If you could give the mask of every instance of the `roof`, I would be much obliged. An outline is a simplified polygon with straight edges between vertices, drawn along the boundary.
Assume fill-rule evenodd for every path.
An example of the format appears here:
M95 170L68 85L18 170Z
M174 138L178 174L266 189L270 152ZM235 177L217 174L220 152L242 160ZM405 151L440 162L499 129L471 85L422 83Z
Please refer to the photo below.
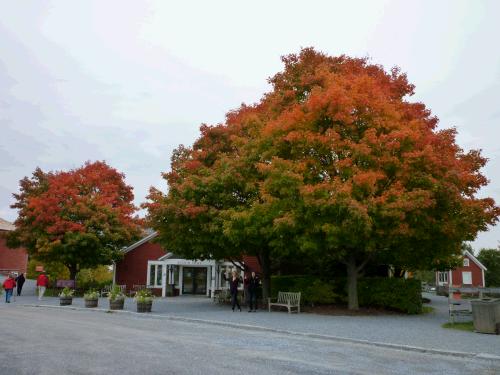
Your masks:
M5 231L11 231L15 230L15 226L11 223L1 218L0 219L0 230Z
M467 250L466 250L464 254L464 256L466 256L474 262L478 266L483 270L486 271L487 269L474 255Z
M169 252L162 256L163 257L158 258L158 261L162 261L168 259L177 259L180 257L176 257L173 253Z
M145 243L146 243L154 238L159 234L156 231L150 234L138 241L128 247L122 249L122 251L123 253L127 253L131 251Z

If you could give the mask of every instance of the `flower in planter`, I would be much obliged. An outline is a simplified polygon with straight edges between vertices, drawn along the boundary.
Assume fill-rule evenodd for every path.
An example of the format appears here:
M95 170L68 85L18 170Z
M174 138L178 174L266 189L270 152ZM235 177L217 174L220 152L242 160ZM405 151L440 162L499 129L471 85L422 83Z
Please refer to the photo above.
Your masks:
M84 292L84 299L89 300L93 300L98 299L99 295L97 291L93 289L89 289L85 294Z
M66 287L61 291L62 292L58 295L61 297L73 297L75 291Z
M108 295L108 299L111 301L124 300L126 296L124 294L119 286L115 285L109 293Z
M152 291L145 289L141 289L143 290L140 290L135 294L134 299L137 303L149 303L153 301L154 297L151 292Z

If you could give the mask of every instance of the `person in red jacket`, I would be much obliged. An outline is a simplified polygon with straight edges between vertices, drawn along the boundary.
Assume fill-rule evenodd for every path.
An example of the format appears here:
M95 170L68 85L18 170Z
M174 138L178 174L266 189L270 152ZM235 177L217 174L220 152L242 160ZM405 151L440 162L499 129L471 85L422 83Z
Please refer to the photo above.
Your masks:
M39 293L38 298L40 300L42 300L44 294L47 286L48 286L48 278L45 273L46 272L43 272L38 276L36 285L37 285Z
M6 294L5 301L6 303L10 303L10 299L13 293L13 289L15 288L16 284L15 280L14 279L10 273L8 277L5 281L4 280L3 287L5 290Z

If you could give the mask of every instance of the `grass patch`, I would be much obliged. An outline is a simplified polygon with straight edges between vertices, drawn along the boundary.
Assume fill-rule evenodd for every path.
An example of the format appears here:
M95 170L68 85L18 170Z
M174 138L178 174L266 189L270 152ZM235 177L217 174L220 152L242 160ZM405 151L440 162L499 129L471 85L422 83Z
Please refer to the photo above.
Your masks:
M436 310L433 307L429 306L422 306L422 310L421 314L426 314L434 312Z
M468 322L464 322L448 323L443 324L442 327L448 329L455 329L465 331L473 332L474 330L472 321Z

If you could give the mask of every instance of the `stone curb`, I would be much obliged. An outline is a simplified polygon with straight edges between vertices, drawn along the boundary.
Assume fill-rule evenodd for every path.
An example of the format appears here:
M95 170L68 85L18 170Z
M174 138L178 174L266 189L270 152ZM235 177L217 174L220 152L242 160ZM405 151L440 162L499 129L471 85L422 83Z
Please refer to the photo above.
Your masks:
M299 337L313 338L332 341L391 349L395 350L416 352L428 354L456 357L461 359L465 358L491 361L500 363L500 356L487 353L475 353L443 350L413 346L380 342L329 335L294 331L283 329L221 321L185 317L173 315L163 315L151 313L138 313L133 311L123 310L113 310L98 308L88 308L72 306L44 305L40 304L24 304L19 306L49 308L85 311L126 314L143 317L192 323L196 323L254 331L269 332Z

